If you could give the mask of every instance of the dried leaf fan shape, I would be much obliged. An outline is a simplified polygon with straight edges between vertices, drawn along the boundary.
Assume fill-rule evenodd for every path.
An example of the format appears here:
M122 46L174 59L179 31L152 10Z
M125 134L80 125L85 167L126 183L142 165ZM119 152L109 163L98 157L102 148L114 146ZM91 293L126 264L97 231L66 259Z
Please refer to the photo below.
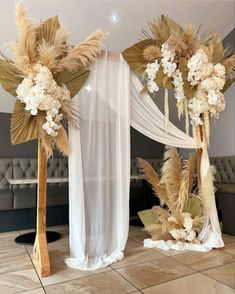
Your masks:
M17 144L36 139L40 139L44 148L48 159L52 154L54 148L58 148L64 155L68 155L69 149L67 134L65 126L69 124L74 127L78 127L79 123L79 114L78 105L71 99L77 94L84 84L90 73L89 68L90 64L95 61L102 48L102 43L105 33L99 30L93 33L83 42L77 45L72 45L68 44L68 33L60 24L57 16L52 17L43 22L39 23L27 17L22 1L18 1L16 7L16 21L18 32L18 36L17 41L11 44L10 48L15 56L15 60L10 60L2 54L3 59L0 59L0 83L6 91L17 98L11 120L11 138L12 144ZM51 80L51 84L46 80L45 75Z

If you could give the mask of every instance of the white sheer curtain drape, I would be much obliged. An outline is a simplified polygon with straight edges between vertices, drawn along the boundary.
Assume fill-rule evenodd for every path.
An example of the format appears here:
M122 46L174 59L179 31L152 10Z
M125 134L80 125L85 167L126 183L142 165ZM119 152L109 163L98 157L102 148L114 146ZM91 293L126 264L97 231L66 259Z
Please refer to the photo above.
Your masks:
M130 143L130 123L136 129L148 137L164 144L184 148L196 148L196 143L193 138L189 136L170 123L167 134L164 129L164 116L148 95L140 96L142 85L139 79L132 73L130 74L129 67L120 54L114 54L105 52L99 58L91 70L91 75L86 85L76 98L80 105L81 121L79 130L69 129L69 134L71 149L71 154L69 158L69 201L70 245L70 257L65 261L68 266L79 269L90 270L106 266L123 258L123 251L128 237L129 215ZM208 214L208 219L200 235L202 245L176 245L171 242L145 240L144 245L148 247L156 247L164 249L184 249L206 251L214 247L224 247L215 204L214 192L209 197L211 204ZM202 185L206 181L210 166L207 150L204 145L201 169Z
M129 190L130 168L130 111L129 107L130 87L130 75L128 66L120 55L104 52L93 67L88 81L76 98L80 105L81 121L79 130L70 129L69 133L71 148L71 154L69 160L69 191L70 257L66 260L67 266L85 270L101 268L123 258L123 251L128 237L129 221Z
M141 96L140 92L143 86L137 76L133 73L131 73L131 89L130 106L131 116L130 114L131 125L140 132L150 138L163 144L183 148L196 149L197 145L194 139L187 135L169 122L168 132L166 134L164 127L164 116L148 94ZM207 219L203 229L199 237L201 241L201 245L182 243L175 244L171 241L154 241L150 239L143 240L146 247L156 247L165 250L171 249L182 250L186 250L207 251L216 248L223 247L224 245L221 234L215 201L215 196L212 191L211 195L207 195L210 205L207 214ZM202 146L203 150L201 164L201 175L202 185L213 185L213 183L209 182L208 175L210 172L210 164L206 146Z

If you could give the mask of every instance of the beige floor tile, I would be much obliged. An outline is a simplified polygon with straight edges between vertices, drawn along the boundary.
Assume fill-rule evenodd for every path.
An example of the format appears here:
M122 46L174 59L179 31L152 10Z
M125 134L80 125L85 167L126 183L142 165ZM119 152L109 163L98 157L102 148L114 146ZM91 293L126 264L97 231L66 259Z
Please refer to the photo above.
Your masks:
M145 248L143 247L138 247L136 248L130 248L125 250L124 253L124 259L121 260L116 263L112 264L112 268L116 269L132 265L155 259L162 258L165 256L154 250Z
M137 241L141 243L143 247L143 243L144 239L151 238L151 237L147 232L143 231L137 234L131 235L131 237L132 239Z
M205 276L199 273L171 281L142 290L143 294L200 294L234 294L233 289L227 286Z
M14 272L19 271L30 268L34 267L33 266L29 257L27 253L23 253L25 254L14 256L10 256L4 257L0 259L0 273Z
M222 237L224 241L224 243L228 243L234 241L235 241L235 236L230 235L226 234L222 234Z
M34 269L26 269L28 270L23 270L21 271L2 274L0 274L0 293L7 294L16 293L36 288L40 287L41 285L37 275Z
M204 274L210 277L231 287L235 288L235 262L228 264L218 267L207 270L202 272Z
M234 256L232 256L232 255L222 251L223 250L214 249L214 250L207 252L189 252L177 255L171 257L174 259L198 271L200 271L205 270L213 267L220 266L227 263L231 262L234 260Z
M129 236L131 236L142 233L143 231L143 227L133 226L129 226Z
M142 289L148 287L174 279L191 274L195 271L169 258L165 257L157 260L154 260L136 265L135 265L117 270L117 271L135 286L139 289Z
M128 238L125 249L140 247L143 247L143 245L139 242L131 238Z
M226 243L224 248L221 249L221 250L230 254L235 255L235 242L228 242L230 243Z
M20 292L20 294L45 294L45 290L44 292L43 288L39 288L37 289L36 289L28 291Z
M64 263L65 258L69 257L69 255L68 251L58 250L52 250L54 251L50 251L50 255L51 267L52 275L48 277L42 278L41 279L43 285L46 286L71 280L95 274L112 270L111 267L107 267L94 271L83 271L71 268L70 268Z
M24 246L17 244L16 245L8 246L0 248L0 264L2 258L13 257L18 255L22 255L27 254L27 252L25 246Z
M13 232L0 233L0 251L3 247L4 248L8 246L10 246L17 247L21 245L15 243L15 239L18 235L19 237L19 232L15 231Z
M102 273L82 278L74 280L59 284L52 285L45 288L48 294L65 294L63 293L70 294L75 294L73 293L80 294L88 293L101 294L121 294L128 293L132 292L136 290L133 286L118 274L113 271L109 271L111 272Z
M163 250L155 248L152 248L155 250L166 256L173 256L184 253L188 252L187 250L183 251L184 250Z

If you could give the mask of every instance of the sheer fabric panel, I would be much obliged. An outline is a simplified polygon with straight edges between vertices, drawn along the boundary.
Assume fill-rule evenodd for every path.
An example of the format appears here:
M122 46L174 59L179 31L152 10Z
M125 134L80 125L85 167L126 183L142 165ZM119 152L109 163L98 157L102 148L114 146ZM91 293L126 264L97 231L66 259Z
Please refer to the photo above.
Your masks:
M128 66L120 55L104 52L99 58L91 70L90 78L77 97L80 107L81 117L80 130L70 129L70 136L72 152L69 160L70 182L69 208L70 212L70 258L66 260L67 266L85 270L94 269L106 266L122 258L128 235L129 223L129 193L130 171L130 111L129 107L130 91L130 74Z

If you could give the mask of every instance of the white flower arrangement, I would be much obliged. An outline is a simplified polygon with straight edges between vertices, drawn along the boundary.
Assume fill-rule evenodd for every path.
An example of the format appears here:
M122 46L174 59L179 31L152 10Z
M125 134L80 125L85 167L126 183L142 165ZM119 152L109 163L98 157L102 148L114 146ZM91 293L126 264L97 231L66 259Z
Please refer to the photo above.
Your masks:
M58 134L57 130L61 127L60 121L62 120L63 115L60 111L61 105L60 101L62 101L66 99L70 99L70 92L64 84L62 87L58 86L56 82L53 78L51 71L45 66L39 65L41 64L36 64L33 68L33 73L30 77L24 78L21 84L19 84L16 90L17 97L21 102L25 104L25 109L30 112L32 116L36 116L38 113L38 111L46 111L46 122L41 126L47 133L49 135L55 138Z
M155 83L155 78L160 66L160 63L159 65L158 60L156 60L156 61L152 63L148 63L146 68L146 72L148 80L147 83L147 87L150 93L153 93L158 91L159 89L156 82Z
M201 118L201 113L208 112L213 117L218 117L221 111L223 111L225 107L224 96L221 92L225 84L226 74L225 68L222 64L218 63L214 65L208 62L208 58L205 51L203 49L199 49L189 60L187 66L189 70L188 73L188 80L192 86L197 85L197 90L193 98L190 99L188 105L189 109L189 113L191 120L191 124L196 126L204 124Z
M196 233L193 229L193 220L190 213L186 212L183 212L182 215L184 219L183 224L183 228L179 229L174 228L169 231L169 232L173 238L177 241L180 240L184 240L190 242L192 242L196 240ZM170 216L168 219L169 222L175 223L175 219L176 220L174 216Z
M186 98L184 93L183 84L183 79L182 74L178 68L177 70L177 64L173 62L175 57L175 53L170 49L169 44L166 42L162 45L161 50L161 57L162 55L161 64L162 65L164 74L173 79L173 83L175 88L175 97L177 101L180 101ZM148 81L147 82L147 87L150 93L153 93L158 92L159 88L156 82L155 81L156 75L160 67L160 63L156 59L155 62L149 63L147 64L145 72L146 72Z

